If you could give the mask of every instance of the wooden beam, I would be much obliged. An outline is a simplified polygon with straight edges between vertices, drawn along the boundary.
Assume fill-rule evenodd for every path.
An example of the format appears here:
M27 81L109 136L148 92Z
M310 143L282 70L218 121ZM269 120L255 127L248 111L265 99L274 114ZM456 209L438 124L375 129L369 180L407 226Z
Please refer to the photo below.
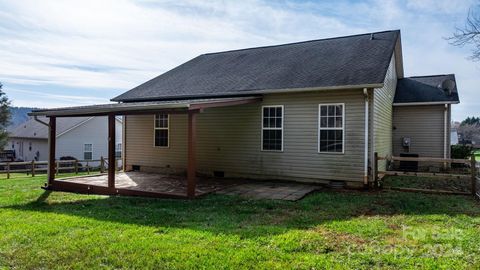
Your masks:
M108 187L111 188L115 188L115 126L116 122L114 114L110 114L109 116L108 114Z
M476 180L476 163L475 154L472 154L471 159L471 189L472 195L475 195L477 191Z
M131 110L108 112L98 112L86 113L82 112L74 113L70 113L66 112L66 113L53 116L54 115L50 116L48 115L46 116L53 117L82 117L103 116L107 116L111 114L113 114L117 116L132 115L149 115L161 113L168 114L187 114L187 110L188 109L185 108L181 109L161 109Z
M182 199L187 199L188 197L184 194L169 192L158 192L138 190L123 188L114 188L114 189L103 186L90 185L86 184L77 183L70 181L62 181L69 178L63 178L63 179L56 181L54 185L46 187L45 190L62 191L84 194L114 195L138 196L145 197L161 198Z
M50 117L49 126L49 135L48 140L49 148L48 169L48 185L52 185L54 183L55 179L55 172L56 174L55 163L56 139L56 117Z
M468 159L446 159L442 158L422 157L398 157L392 156L394 157L378 157L378 160L382 160L401 161L408 161L429 162L434 162L451 163L455 163L470 164L470 160Z
M189 112L188 115L188 157L187 180L187 195L190 199L195 197L196 181L196 122L197 112Z
M380 174L392 176L411 176L428 177L432 177L452 179L470 179L470 176L466 174L462 175L463 174L453 174L443 173L423 172L414 172L394 171L379 171L378 173Z
M374 152L374 165L373 172L374 182L375 188L378 188L379 181L378 174L378 153L376 152Z
M212 102L199 103L190 105L189 110L202 110L207 108L222 107L241 105L246 104L257 103L262 101L262 97L250 97L246 98L239 98L228 100L210 101Z

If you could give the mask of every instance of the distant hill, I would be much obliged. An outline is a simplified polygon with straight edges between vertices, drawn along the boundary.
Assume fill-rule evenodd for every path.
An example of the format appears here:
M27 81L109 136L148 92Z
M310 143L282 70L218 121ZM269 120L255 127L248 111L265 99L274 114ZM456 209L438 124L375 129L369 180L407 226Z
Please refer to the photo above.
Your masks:
M28 113L34 109L36 108L22 107L10 107L11 115L11 123L8 128L9 130L15 127L28 120L29 118Z

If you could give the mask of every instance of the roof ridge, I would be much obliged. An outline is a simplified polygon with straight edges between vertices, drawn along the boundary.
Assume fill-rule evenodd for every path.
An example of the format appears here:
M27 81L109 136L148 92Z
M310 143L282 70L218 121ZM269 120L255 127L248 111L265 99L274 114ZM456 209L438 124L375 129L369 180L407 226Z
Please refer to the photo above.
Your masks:
M395 30L389 30L374 32L365 33L361 34L356 34L343 36L326 38L310 40L280 44L274 45L270 45L254 47L240 49L236 49L224 51L207 53L202 54L199 56L218 54L234 52L241 51L270 48L285 46L314 42L331 40L347 38L377 34L391 32L400 32L400 28Z

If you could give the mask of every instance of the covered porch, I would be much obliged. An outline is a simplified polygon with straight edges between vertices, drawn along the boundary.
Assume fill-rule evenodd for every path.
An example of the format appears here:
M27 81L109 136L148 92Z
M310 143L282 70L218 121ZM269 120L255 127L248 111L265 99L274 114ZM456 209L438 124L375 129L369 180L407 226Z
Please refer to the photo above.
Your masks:
M49 118L49 139L48 180L44 189L52 190L109 195L129 195L174 198L194 198L216 190L221 186L218 181L209 180L204 178L200 179L197 175L197 157L196 153L197 141L197 115L209 108L235 106L260 102L263 98L259 96L250 96L246 97L205 99L194 99L122 103L75 107L33 111L30 115L35 116L45 116ZM131 115L154 115L156 114L184 114L188 115L187 128L187 160L186 177L180 177L175 175L147 174L141 174L141 172L125 172L127 162L123 156L124 173L116 173L114 164L108 163L108 174L91 177L77 177L66 179L55 179L56 121L58 117L108 116L108 160L115 160L115 117ZM226 178L222 185L228 185ZM125 139L123 146L127 143Z

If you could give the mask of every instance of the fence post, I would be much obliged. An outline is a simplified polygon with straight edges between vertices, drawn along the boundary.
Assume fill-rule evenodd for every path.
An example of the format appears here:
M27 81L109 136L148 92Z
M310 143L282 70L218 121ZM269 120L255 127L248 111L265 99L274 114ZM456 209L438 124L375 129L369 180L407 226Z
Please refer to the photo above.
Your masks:
M100 163L100 172L103 173L104 173L105 169L104 171L105 167L105 161L103 156L101 156Z
M74 160L74 166L75 174L78 174L78 160Z
M33 178L35 175L35 160L32 160L31 169L31 174Z
M476 193L476 165L475 154L472 154L471 159L471 179L472 193L475 197Z
M11 163L7 162L7 168L6 166L7 172L7 179L11 178L10 177L10 164Z
M117 171L118 171L118 161L115 157L114 167L115 166L114 170Z
M374 152L374 182L375 188L376 188L380 187L378 185L378 153L376 152Z
M88 160L87 159L86 166L87 170L87 174L90 174L90 169Z

